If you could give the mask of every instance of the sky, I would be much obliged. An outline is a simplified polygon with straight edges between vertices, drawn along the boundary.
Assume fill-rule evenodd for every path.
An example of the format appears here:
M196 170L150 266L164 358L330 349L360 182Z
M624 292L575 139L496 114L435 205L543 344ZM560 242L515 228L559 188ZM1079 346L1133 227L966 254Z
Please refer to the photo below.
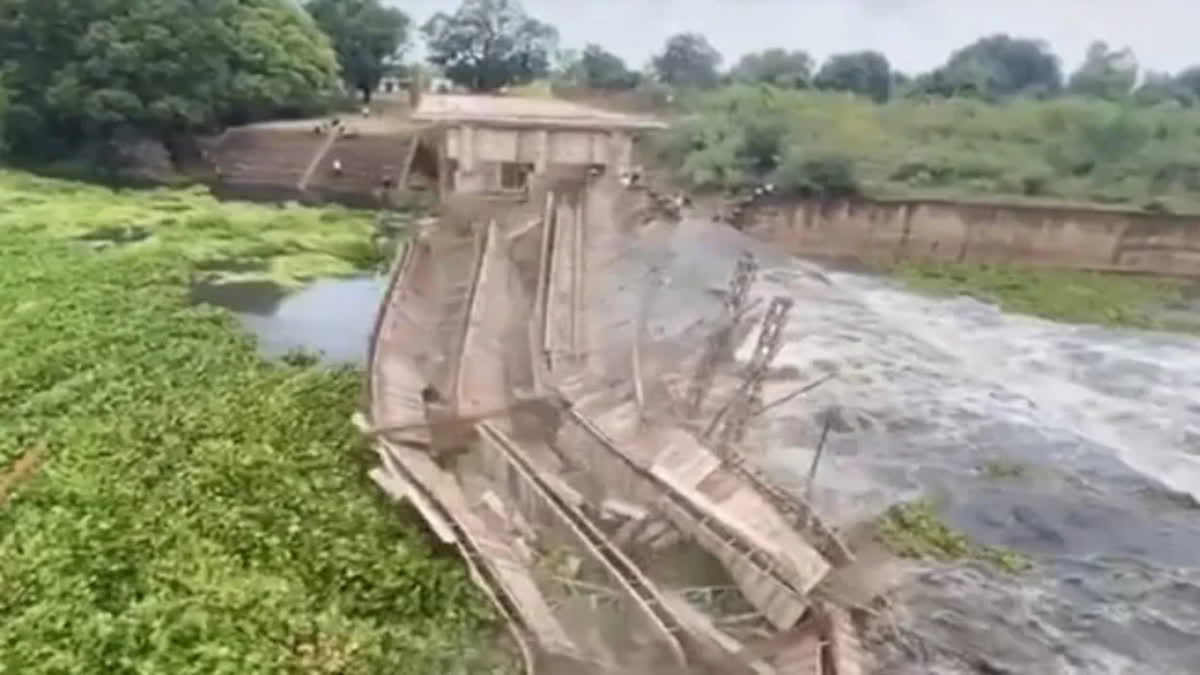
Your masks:
M669 35L685 31L700 31L724 55L727 66L746 53L771 47L802 48L818 59L840 52L871 49L884 53L895 67L907 72L926 71L942 63L951 51L987 34L1000 32L1047 40L1069 70L1080 62L1089 42L1100 38L1116 48L1131 47L1144 68L1172 72L1200 62L1200 44L1195 31L1200 22L1200 0L880 0L522 0L528 13L559 28L563 48L579 48L589 42L598 42L636 68L644 66ZM419 25L436 11L454 11L460 0L384 0L407 11Z

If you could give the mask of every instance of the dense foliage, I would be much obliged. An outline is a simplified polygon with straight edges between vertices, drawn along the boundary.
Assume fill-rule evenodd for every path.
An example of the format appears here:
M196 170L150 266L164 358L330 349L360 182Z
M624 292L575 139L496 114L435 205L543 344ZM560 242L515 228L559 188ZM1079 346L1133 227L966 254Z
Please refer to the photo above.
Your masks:
M729 78L734 82L749 84L767 84L783 88L802 88L810 86L814 67L814 60L807 52L800 50L789 51L781 48L770 48L760 52L746 54L730 69Z
M99 250L55 236L54 203L101 206L98 192L66 183L37 181L22 193L10 174L0 197L0 317L0 478L14 465L25 469L0 501L0 673L61 673L480 673L471 649L490 643L483 631L489 616L457 560L432 555L423 537L363 479L366 449L348 419L360 396L361 378L353 371L264 362L230 315L185 304L192 263L182 245L124 245ZM266 208L257 217L272 233L259 239L247 228L230 227L247 214L207 208L190 216L193 225L226 217L223 226L192 235L193 246L208 236L231 251L253 252L266 241L304 241L312 232L287 233L297 214L279 210L274 228ZM196 195L159 192L140 200L113 195L105 218L148 224L156 211L155 233L182 244L184 235L167 222L197 202ZM15 462L21 455L41 460L36 466ZM336 213L328 230L345 221Z
M370 102L373 93L389 70L396 66L408 42L410 22L408 15L396 8L383 6L379 0L309 0L305 6L321 28L332 40L341 68L342 75L347 84L361 95L363 101Z
M823 64L813 80L813 84L817 89L854 93L878 103L888 100L892 94L893 77L889 63L885 56L875 51L863 51L851 53L834 55Z
M377 264L386 253L372 242L373 223L367 213L335 208L320 210L245 203L220 203L203 188L180 190L116 191L96 185L36 177L26 173L0 170L0 231L26 232L66 241L84 241L99 246L116 241L138 251L165 250L203 274L221 277L264 278L287 286L318 276L346 275Z
M658 80L670 86L684 88L705 88L715 86L720 80L719 68L722 60L721 54L700 33L682 33L668 38L662 52L652 59L651 67Z
M641 74L630 70L621 58L596 44L588 44L580 53L568 51L559 56L559 80L566 83L598 90L621 90L633 88L642 81Z
M1124 103L1075 97L1043 101L1020 99L997 105L973 99L903 99L876 106L866 99L841 94L742 86L698 94L683 101L684 114L660 142L659 153L691 185L708 188L739 188L758 181L773 181L785 190L862 190L890 194L992 194L1129 204L1170 209L1192 209L1200 205L1200 112L1171 106L1137 107Z
M522 85L544 76L549 72L551 57L557 45L558 35L556 28L527 15L518 0L465 0L453 14L440 12L431 17L422 28L428 44L430 62L442 68L446 77L455 83L475 91L493 91L509 85Z
M1041 97L1060 93L1063 78L1058 59L1043 41L998 34L984 37L952 53L944 65L915 79L908 93L948 96L967 96L995 100L1018 96Z
M111 141L123 132L152 135L169 142L177 134L303 110L318 103L336 81L337 64L327 39L308 16L289 0L7 0L0 15L0 57L11 99L3 122L10 151L42 159L75 152L88 143Z

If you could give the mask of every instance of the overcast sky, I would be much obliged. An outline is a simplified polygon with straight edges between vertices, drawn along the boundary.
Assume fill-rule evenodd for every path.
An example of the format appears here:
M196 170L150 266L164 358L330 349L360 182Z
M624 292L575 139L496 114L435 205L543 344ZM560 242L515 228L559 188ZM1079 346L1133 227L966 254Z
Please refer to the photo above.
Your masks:
M558 27L564 47L579 47L594 41L617 53L635 67L643 66L669 35L684 31L701 31L725 56L727 65L746 52L774 46L805 49L819 59L836 52L867 49L882 51L899 69L910 72L927 70L943 61L950 51L983 35L999 32L1048 40L1068 68L1078 63L1091 40L1102 39L1115 47L1131 46L1144 68L1173 71L1200 62L1200 41L1196 38L1200 19L1200 0L522 0L527 12ZM386 0L410 13L419 25L436 10L452 11L460 0Z

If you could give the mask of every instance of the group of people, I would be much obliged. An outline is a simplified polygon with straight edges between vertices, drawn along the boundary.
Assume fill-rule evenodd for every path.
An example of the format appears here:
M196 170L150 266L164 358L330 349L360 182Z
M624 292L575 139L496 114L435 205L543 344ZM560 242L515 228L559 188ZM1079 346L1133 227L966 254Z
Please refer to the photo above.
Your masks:
M774 193L777 187L771 183L765 183L757 186L747 194L741 195L725 213L718 212L714 216L714 220L731 223L736 229L741 229L744 225L742 217L746 209L757 201Z
M620 181L627 189L643 188L650 192L651 196L659 207L665 209L671 217L679 218L683 208L692 206L692 201L690 196L683 192L679 192L669 197L653 191L642 183L643 171L642 166L635 166L620 173Z
M330 133L335 133L340 137L350 137L356 133L345 125L340 117L334 116L329 120L313 126L313 131L314 135L324 135ZM331 169L334 174L338 176L342 175L343 171L343 166L340 159L334 158L331 164ZM363 118L368 118L371 114L369 106L363 106L361 109L361 114Z
M314 125L313 130L314 135L324 135L331 132L340 134L344 132L344 128L341 119L335 116L331 119Z

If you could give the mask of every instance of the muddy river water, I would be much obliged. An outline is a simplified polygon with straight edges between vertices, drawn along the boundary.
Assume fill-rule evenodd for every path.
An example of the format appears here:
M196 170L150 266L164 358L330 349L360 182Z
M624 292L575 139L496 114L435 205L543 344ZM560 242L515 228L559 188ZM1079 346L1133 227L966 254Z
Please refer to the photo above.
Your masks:
M1067 325L1006 314L976 300L927 298L906 292L893 282L784 257L727 229L696 223L649 236L624 265L662 267L665 286L655 296L652 312L710 311L719 301L709 289L724 287L740 249L755 251L763 269L756 296L785 295L796 299L785 346L775 365L792 367L802 380L835 371L834 379L803 397L773 410L754 438L762 463L783 485L800 486L810 464L822 414L838 412L812 499L832 521L848 525L876 515L893 502L924 495L933 498L949 523L983 544L1011 548L1031 556L1034 568L1016 576L965 564L924 564L910 568L893 594L896 624L928 640L923 647L910 637L882 648L888 673L1132 674L1200 674L1200 340L1188 337ZM299 347L322 351L331 361L361 363L383 283L378 277L321 281L285 298L269 288L199 289L196 297L235 309L269 356ZM797 382L780 380L767 385L766 400L789 393ZM971 662L940 648L947 645L979 657Z

